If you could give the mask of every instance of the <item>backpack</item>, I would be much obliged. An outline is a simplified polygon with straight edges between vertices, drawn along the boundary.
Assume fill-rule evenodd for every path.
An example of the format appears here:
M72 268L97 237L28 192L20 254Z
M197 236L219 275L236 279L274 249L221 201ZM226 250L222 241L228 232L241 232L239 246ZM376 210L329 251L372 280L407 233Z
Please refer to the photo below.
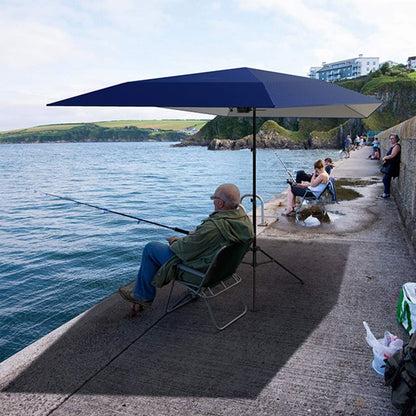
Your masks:
M401 416L416 416L416 336L412 336L409 343L395 353L389 358L385 359L385 384L392 387L391 401L394 406L402 411Z

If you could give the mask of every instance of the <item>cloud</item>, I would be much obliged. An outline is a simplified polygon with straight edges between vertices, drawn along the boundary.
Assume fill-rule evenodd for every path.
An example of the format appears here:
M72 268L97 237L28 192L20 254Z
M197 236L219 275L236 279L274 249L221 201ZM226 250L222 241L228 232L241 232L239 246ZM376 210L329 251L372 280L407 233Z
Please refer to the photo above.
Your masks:
M304 0L217 0L209 2L186 0L153 0L149 2L138 2L134 0L86 0L82 1L56 0L40 0L31 3L26 0L1 0L0 33L2 40L0 47L0 130L47 123L113 118L152 116L159 117L163 110L105 109L84 109L64 108L60 111L45 107L46 103L125 81L244 66L248 66L306 76L310 67L363 54L404 63L408 57L416 54L416 30L409 16L416 15L416 2L403 0L341 0L337 2L322 0L311 2ZM188 117L184 112L168 112L173 118Z
M289 2L281 0L245 0L237 2L242 9L254 12L270 13L274 15L277 23L284 21L287 29L283 35L282 41L290 42L300 53L316 57L316 62L310 62L310 66L318 65L323 61L334 61L357 56L360 52L367 56L379 56L382 60L393 59L399 62L404 63L409 55L413 55L416 48L416 28L412 20L405 16L416 16L416 2L409 0L398 0L394 2L387 0L353 0L336 2L323 0L316 1L312 3L305 0L293 0Z
M75 52L74 45L69 36L57 28L33 22L17 22L8 20L3 18L1 22L2 34L7 33L7 37L2 38L7 40L0 43L0 48L1 64L12 70L18 69L25 70L34 66L58 61L67 56L73 56Z

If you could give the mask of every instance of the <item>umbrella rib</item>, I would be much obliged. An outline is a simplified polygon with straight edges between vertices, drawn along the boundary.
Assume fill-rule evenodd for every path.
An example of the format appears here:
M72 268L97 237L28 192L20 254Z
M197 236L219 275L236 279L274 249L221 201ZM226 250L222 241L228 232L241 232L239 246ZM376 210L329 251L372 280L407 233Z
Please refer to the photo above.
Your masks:
M345 104L345 108L346 107L356 114L357 114L358 119L359 118L363 118L364 115L356 110L351 106L347 104ZM351 118L353 118L352 116Z

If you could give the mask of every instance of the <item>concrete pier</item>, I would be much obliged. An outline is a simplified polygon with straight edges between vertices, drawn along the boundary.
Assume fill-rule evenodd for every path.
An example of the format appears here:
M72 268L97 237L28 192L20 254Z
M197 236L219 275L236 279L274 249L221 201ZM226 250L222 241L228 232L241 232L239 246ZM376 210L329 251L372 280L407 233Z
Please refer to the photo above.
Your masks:
M351 158L338 161L332 175L340 182L343 177L348 182L345 187L358 193L358 197L328 206L329 221L317 224L315 220L302 223L280 215L286 201L281 194L266 204L265 218L269 225L258 229L258 245L306 282L302 285L275 262L256 267L256 307L244 317L220 333L212 326L204 302L196 301L168 315L163 313L168 287L160 290L152 308L133 318L128 317L129 305L115 294L0 364L0 415L219 415L342 415L383 416L400 414L390 403L390 388L384 386L384 379L372 369L373 354L366 342L363 321L367 321L377 338L382 338L386 329L408 342L409 336L396 320L396 309L401 286L408 281L416 281L415 255L404 231L394 200L376 199L382 188L378 162L368 160L369 147L351 153ZM239 268L248 302L252 300L252 267L243 263ZM215 305L218 315L225 314L235 306L233 297Z

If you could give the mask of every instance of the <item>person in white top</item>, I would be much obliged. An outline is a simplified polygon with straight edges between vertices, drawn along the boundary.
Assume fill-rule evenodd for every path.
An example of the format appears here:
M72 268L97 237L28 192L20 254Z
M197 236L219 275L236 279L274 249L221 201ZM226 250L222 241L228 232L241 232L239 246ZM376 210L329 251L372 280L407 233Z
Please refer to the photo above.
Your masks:
M287 216L294 215L295 211L296 201L296 196L303 196L308 193L317 197L318 197L325 188L329 179L329 174L325 171L324 164L322 159L318 159L314 164L314 171L310 182L300 183L295 183L291 185L288 189L287 194L287 206L281 215Z

